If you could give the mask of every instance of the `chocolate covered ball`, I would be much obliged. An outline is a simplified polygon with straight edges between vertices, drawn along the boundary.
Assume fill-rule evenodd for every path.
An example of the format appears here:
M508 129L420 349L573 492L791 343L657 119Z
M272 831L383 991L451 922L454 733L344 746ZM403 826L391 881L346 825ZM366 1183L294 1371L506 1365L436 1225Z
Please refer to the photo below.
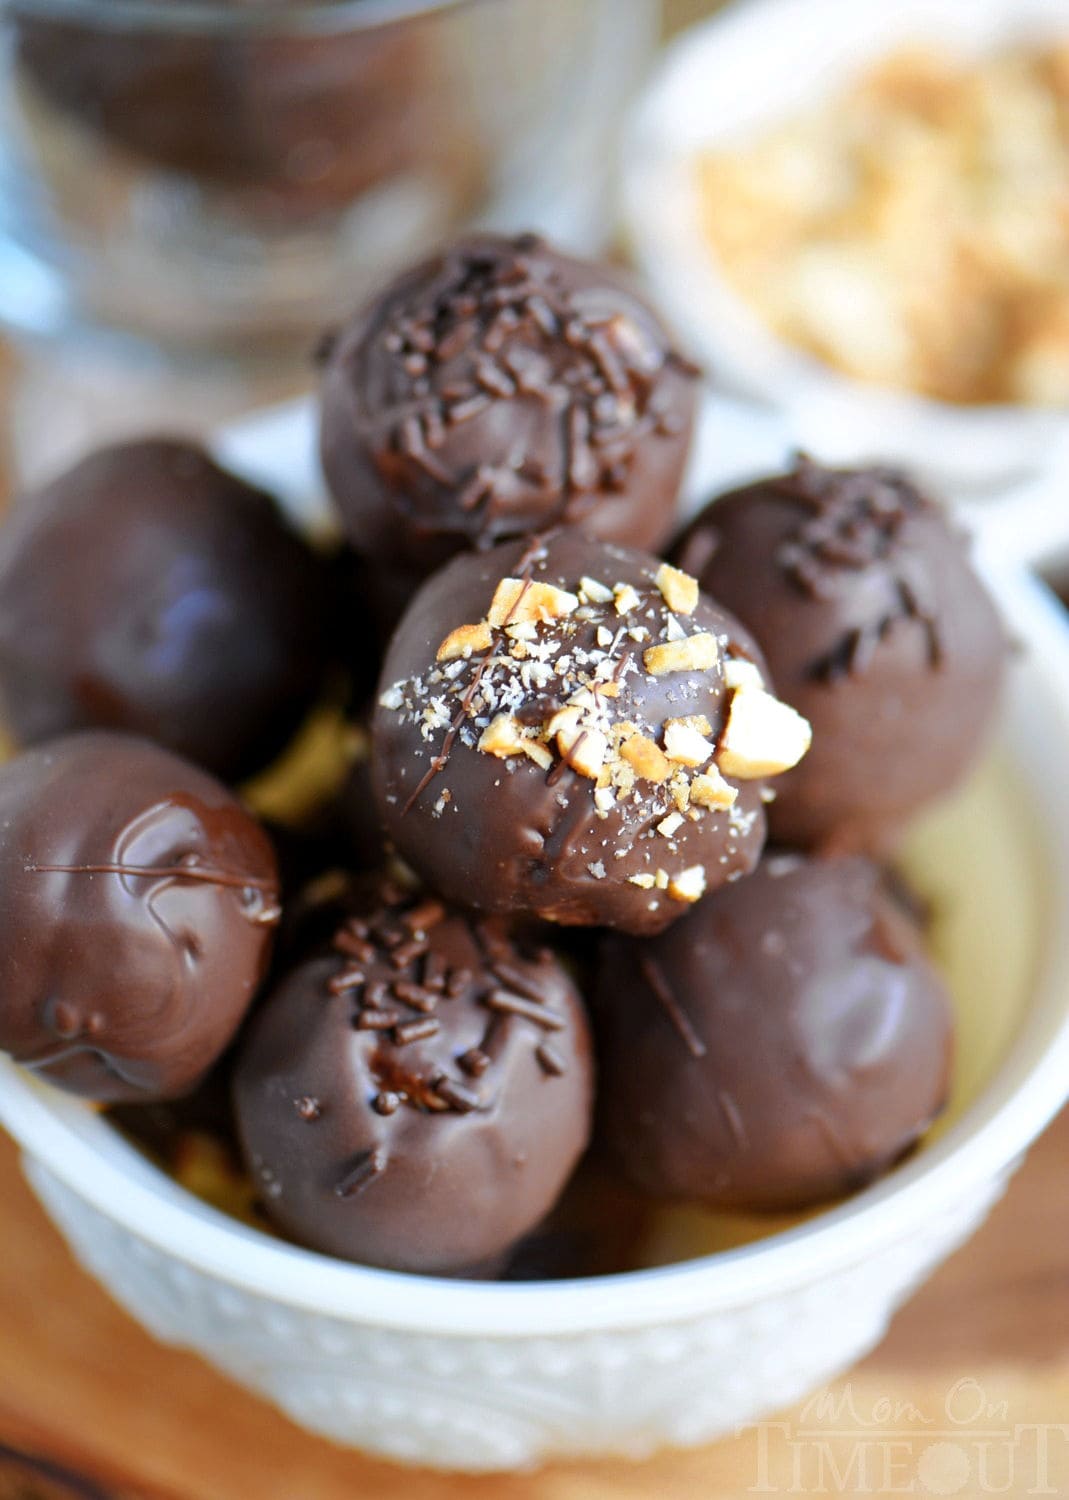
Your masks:
M893 843L907 819L929 800L954 787L980 752L998 705L1006 642L995 609L969 562L964 544L942 510L900 473L890 469L830 470L802 458L791 473L764 480L714 501L688 529L673 557L746 624L764 651L777 691L813 724L813 747L800 766L781 779L768 818L773 839L792 844L875 850Z
M918 929L885 888L880 869L861 855L821 860L779 852L765 857L755 874L705 900L690 917L650 943L611 937L605 943L598 987L601 1134L630 1182L653 1195L723 1209L753 1211L802 1209L853 1191L895 1164L923 1134L946 1102L951 1064L953 1019L945 990L926 956Z
M474 917L429 897L390 892L339 927L329 951L295 969L268 998L241 1043L234 1079L235 1110L246 1159L270 1219L298 1242L331 1255L397 1270L443 1274L470 1272L493 1262L549 1211L588 1141L592 1100L592 1066L587 1022L579 996L559 961L495 919Z
M175 1097L192 1090L228 1045L265 973L279 913L276 862L266 834L229 791L211 776L147 741L116 733L88 732L54 740L0 766L0 1048L53 1084L100 1101L136 1101Z
M271 498L216 466L201 450L184 442L159 439L103 448L36 493L26 494L0 526L0 706L6 726L21 744L34 744L76 729L101 727L144 735L229 780L256 771L279 751L305 714L322 685L331 583L318 559L285 523Z
M764 843L764 777L804 754L809 727L764 689L760 654L738 622L700 593L694 580L647 554L615 547L567 527L550 535L456 558L423 586L398 629L384 665L372 731L374 788L385 830L401 855L436 890L483 910L532 914L565 925L607 925L638 933L658 931L680 916L700 895L751 870Z
M638 546L656 546L669 535L692 429L697 391L696 372L674 351L657 317L618 272L561 255L533 234L507 239L483 234L463 240L403 274L337 335L323 372L321 437L324 472L345 526L356 549L415 582L460 549L480 548L559 523L577 523L596 536Z

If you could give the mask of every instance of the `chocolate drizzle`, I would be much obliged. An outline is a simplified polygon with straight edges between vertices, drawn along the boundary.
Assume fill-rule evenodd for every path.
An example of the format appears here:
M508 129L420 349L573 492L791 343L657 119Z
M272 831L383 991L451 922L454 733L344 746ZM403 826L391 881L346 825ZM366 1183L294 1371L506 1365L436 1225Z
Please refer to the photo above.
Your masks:
M640 950L637 956L638 966L651 991L692 1057L699 1059L706 1055L706 1048L676 996L672 987L662 969L648 951Z

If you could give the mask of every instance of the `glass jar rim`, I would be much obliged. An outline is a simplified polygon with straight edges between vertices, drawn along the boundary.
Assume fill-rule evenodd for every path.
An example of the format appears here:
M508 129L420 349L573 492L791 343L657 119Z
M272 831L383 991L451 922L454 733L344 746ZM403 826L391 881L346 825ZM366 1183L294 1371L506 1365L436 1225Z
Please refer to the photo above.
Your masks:
M368 30L464 8L483 0L262 0L241 4L229 0L91 0L0 0L0 10L17 17L90 25L101 30L147 30L181 34L239 35L263 33L328 34Z

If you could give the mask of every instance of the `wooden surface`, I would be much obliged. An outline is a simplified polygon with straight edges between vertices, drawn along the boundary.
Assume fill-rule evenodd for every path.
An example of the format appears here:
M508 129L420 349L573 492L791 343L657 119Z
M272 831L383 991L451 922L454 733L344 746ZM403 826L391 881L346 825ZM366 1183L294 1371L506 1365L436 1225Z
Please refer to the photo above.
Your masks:
M787 1413L788 1432L771 1426L692 1453L666 1454L645 1464L565 1464L523 1477L462 1480L400 1470L333 1447L301 1433L272 1409L232 1386L195 1357L158 1347L77 1268L21 1180L14 1148L0 1141L0 1440L47 1452L93 1474L122 1480L133 1492L201 1500L345 1500L389 1495L407 1500L678 1500L728 1500L765 1482L764 1492L793 1493L836 1493L832 1461L843 1476L854 1463L852 1494L931 1493L918 1482L912 1491L901 1486L941 1458L951 1478L987 1444L987 1489L1005 1485L1013 1462L1012 1497L1037 1493L1035 1434L1012 1435L1030 1424L1069 1424L1069 1113L1042 1140L985 1228L900 1314L881 1350L829 1388L842 1409ZM1069 1433L1048 1430L1050 1494L1069 1495ZM947 1489L941 1493L984 1494L985 1488Z

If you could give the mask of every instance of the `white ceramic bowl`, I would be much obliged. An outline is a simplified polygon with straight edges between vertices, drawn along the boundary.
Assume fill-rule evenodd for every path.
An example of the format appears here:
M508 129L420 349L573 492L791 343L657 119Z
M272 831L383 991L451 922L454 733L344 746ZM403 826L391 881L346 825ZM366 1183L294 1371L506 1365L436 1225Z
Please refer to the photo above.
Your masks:
M781 409L795 441L832 462L871 458L895 459L932 476L946 490L961 494L1001 489L1069 456L1069 417L1062 413L1012 406L958 407L857 382L779 339L741 299L720 272L700 229L691 161L696 149L735 141L833 91L872 60L905 43L932 42L956 54L975 54L1021 40L1069 37L1069 15L1061 0L748 0L686 32L668 52L634 112L621 152L621 208L628 244L659 302L691 349L726 387Z
M28 1180L81 1261L142 1324L163 1340L193 1349L313 1431L391 1458L462 1470L517 1468L558 1455L643 1454L661 1445L701 1443L792 1402L861 1356L879 1339L892 1312L915 1286L979 1225L1025 1150L1069 1095L1069 925L1060 919L1069 904L1069 637L1056 604L1021 569L989 567L988 578L1021 646L1010 673L1000 748L962 835L981 839L979 858L954 840L942 875L983 894L973 924L978 939L958 939L959 1001L988 1007L970 1023L995 1054L969 1061L971 1103L908 1163L843 1205L745 1247L621 1276L528 1285L468 1284L403 1276L330 1261L247 1228L196 1201L134 1150L95 1111L0 1062L0 1120L22 1146ZM1000 987L997 957L1019 946L1020 1014Z

